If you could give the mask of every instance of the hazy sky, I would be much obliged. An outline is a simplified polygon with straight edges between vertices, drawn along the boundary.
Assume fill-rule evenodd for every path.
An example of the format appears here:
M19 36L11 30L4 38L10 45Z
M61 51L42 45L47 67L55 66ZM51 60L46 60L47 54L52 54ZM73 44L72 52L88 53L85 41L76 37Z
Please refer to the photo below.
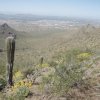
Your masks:
M0 0L0 12L3 13L28 13L37 15L41 15L60 16L82 17L100 18L100 0Z

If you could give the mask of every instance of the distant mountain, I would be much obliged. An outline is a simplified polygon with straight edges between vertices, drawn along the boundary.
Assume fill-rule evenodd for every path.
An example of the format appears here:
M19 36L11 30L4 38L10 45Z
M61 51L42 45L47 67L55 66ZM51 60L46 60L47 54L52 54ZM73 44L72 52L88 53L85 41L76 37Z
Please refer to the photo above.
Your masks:
M6 36L12 35L16 35L17 31L12 28L6 23L5 23L1 25L0 26L0 34L2 34Z
M66 17L52 16L45 16L39 15L25 14L1 14L0 12L0 19L4 19L5 20L9 19L16 20L28 21L32 21L43 20L67 20L71 18Z

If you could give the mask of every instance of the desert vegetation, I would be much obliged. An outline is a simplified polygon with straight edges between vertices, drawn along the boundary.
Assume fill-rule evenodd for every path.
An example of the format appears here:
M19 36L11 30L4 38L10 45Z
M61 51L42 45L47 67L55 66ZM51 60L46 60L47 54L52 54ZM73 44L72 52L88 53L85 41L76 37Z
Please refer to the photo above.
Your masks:
M95 25L88 24L82 25L82 24L71 27L61 28L50 27L38 26L38 28L31 24L29 25L34 28L31 31L29 27L25 27L26 23L23 22L24 26L18 30L17 31L18 25L16 25L21 23L14 21L18 24L15 24L12 29L12 24L4 24L0 26L0 96L1 100L95 100L93 99L98 100L100 99L100 92L99 87L100 77L99 79L100 71L99 72L100 68L99 69L100 63L100 51L99 53L100 45L99 47L100 41L100 27L96 27ZM7 71L6 64L7 60L9 64L9 60L14 61L13 72L13 77L10 86L8 86L6 76L7 78L6 69ZM9 35L9 37L17 35L16 36L16 38L12 38L15 40L16 45L15 50L15 55L13 50L12 58L9 57L11 53L11 48L7 51L5 40ZM53 22L49 20L48 23L52 23ZM7 34L11 32L15 34ZM7 57L7 53L8 53L8 60L6 59ZM8 20L6 22L11 23ZM61 27L63 26L60 23ZM6 28L1 28L4 27Z

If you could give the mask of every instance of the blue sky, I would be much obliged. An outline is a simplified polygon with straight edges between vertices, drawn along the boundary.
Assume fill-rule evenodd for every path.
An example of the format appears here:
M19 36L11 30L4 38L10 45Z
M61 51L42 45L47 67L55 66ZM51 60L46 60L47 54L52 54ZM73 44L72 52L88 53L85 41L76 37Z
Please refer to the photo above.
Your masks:
M96 18L100 18L100 0L0 0L0 12L3 13L28 13L38 15L45 15L56 16L60 16L77 17L81 17Z

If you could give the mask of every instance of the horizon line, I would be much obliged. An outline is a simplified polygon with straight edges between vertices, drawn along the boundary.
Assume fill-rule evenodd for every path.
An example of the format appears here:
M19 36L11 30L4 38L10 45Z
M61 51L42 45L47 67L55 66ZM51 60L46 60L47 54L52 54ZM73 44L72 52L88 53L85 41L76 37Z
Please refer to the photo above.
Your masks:
M53 17L66 18L72 18L79 19L77 18L82 19L95 20L100 20L100 18L94 18L86 17L82 16L84 17L76 16L71 16L57 15L52 15L42 14L38 14L26 13L22 13L8 12L4 12L0 11L0 14L7 15L30 15L35 16L48 17Z

